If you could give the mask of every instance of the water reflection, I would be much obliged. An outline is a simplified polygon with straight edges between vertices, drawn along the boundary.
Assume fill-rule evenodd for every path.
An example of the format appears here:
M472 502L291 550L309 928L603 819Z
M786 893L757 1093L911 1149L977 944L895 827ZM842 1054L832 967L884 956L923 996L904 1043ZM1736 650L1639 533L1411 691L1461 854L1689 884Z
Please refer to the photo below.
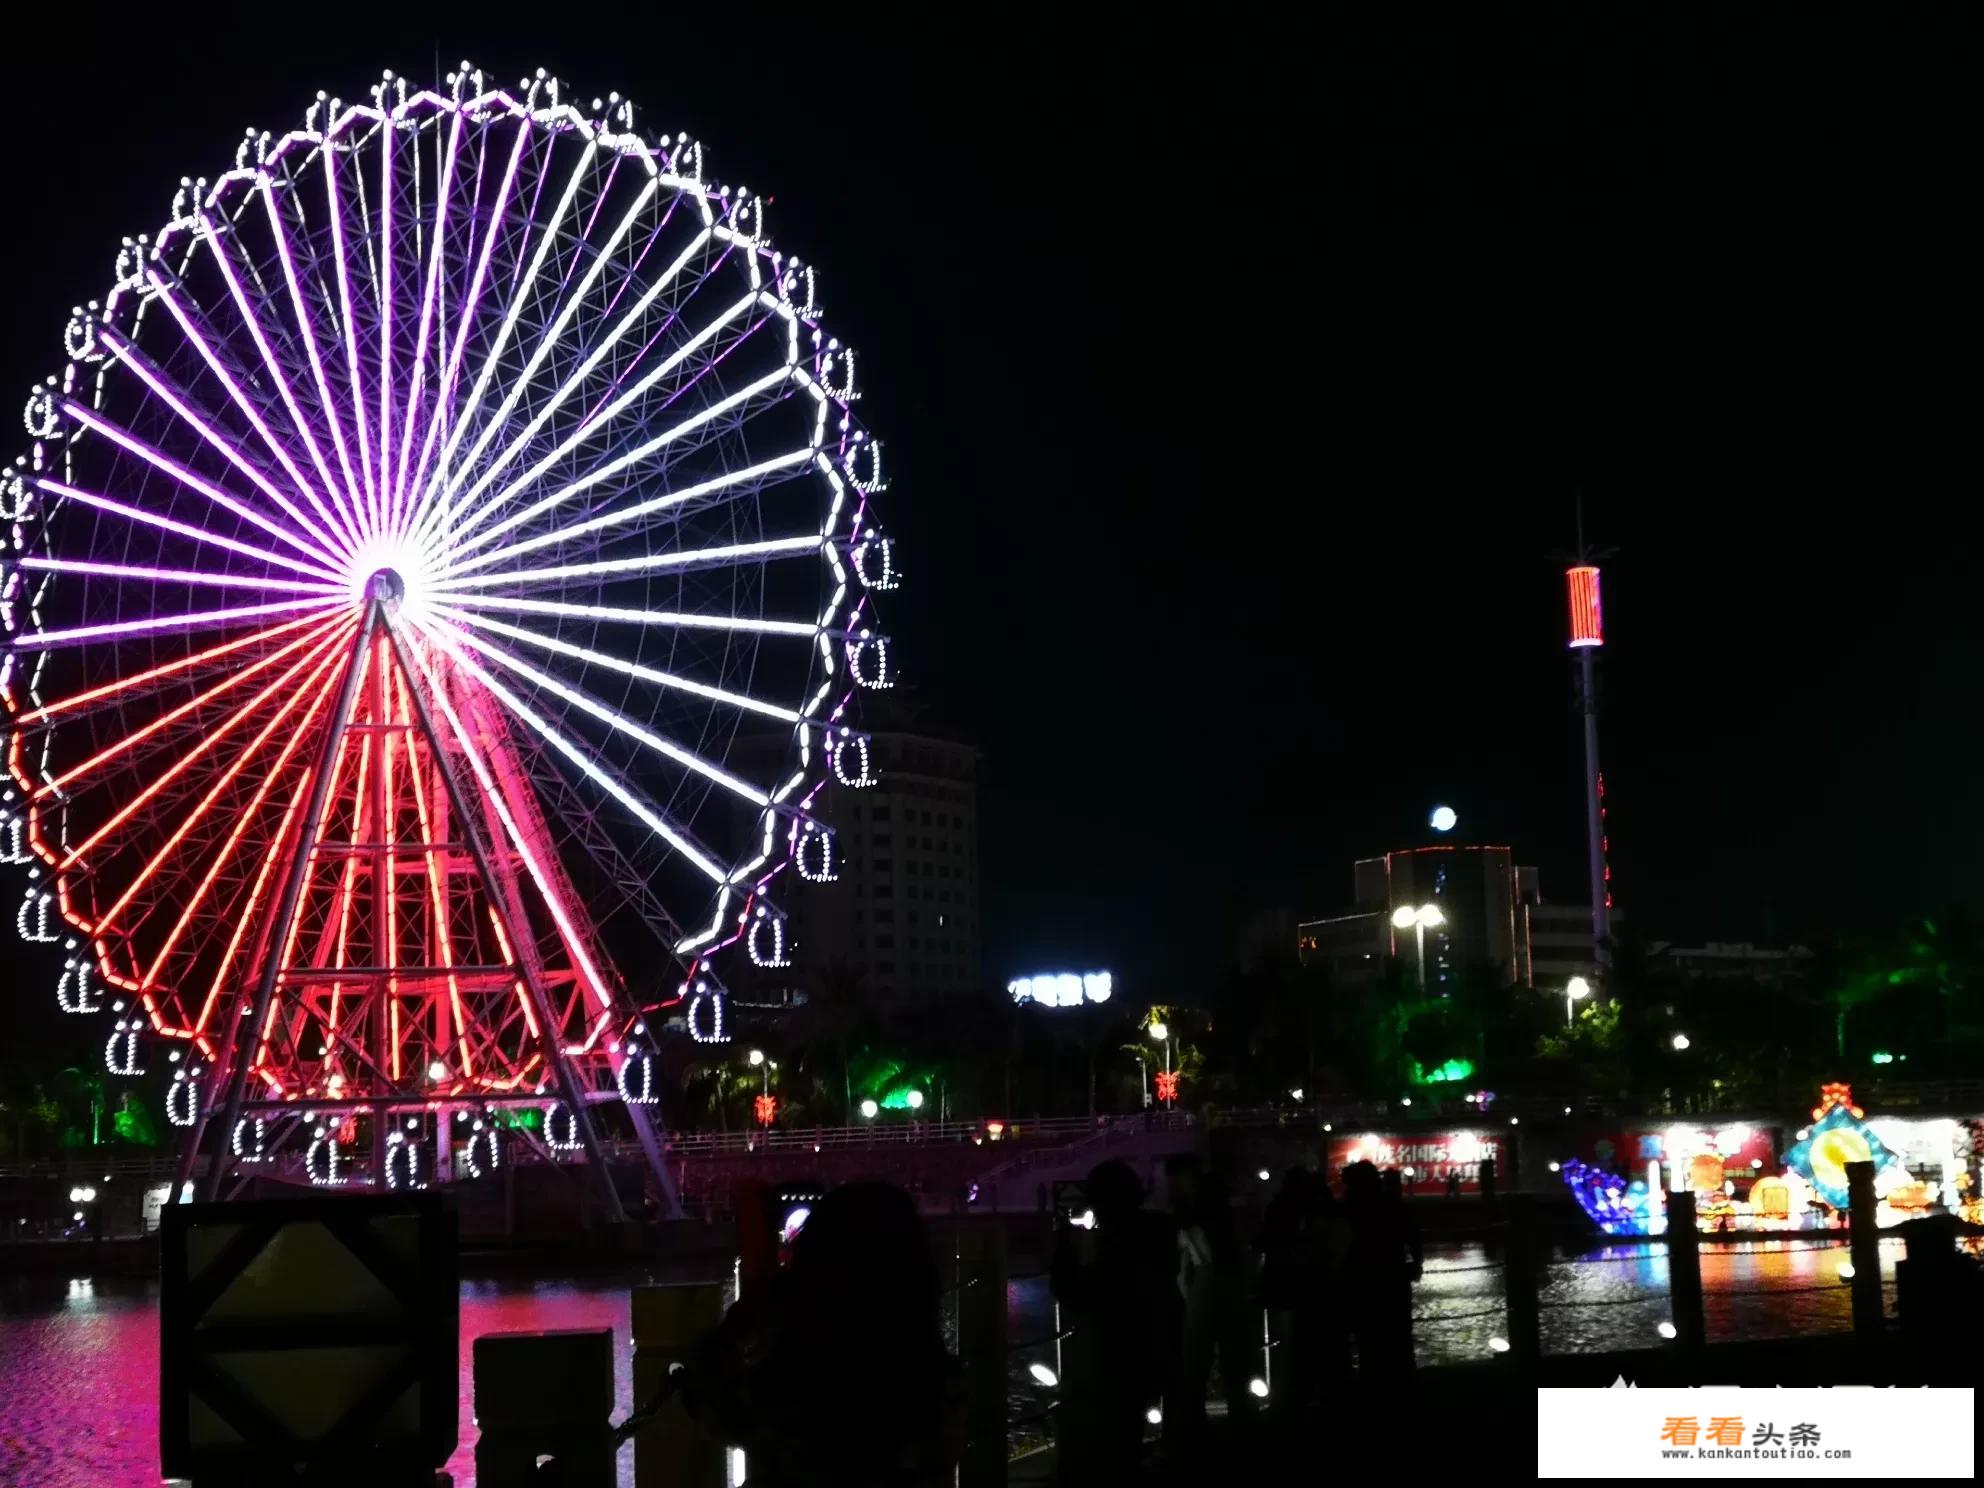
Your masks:
M0 1484L53 1488L92 1488L149 1483L157 1460L157 1284L112 1278L31 1277L0 1280ZM1838 1274L1848 1254L1843 1236L1775 1238L1701 1248L1707 1334L1711 1341L1850 1330L1850 1291ZM1654 1346L1670 1313L1665 1248L1639 1241L1552 1259L1541 1288L1543 1348L1556 1353ZM477 1280L462 1284L460 1446L449 1465L459 1488L474 1483L470 1382L472 1339L488 1332L605 1327L615 1333L617 1415L632 1409L628 1288L648 1278L634 1275L581 1281ZM1487 1357L1491 1339L1505 1333L1500 1256L1477 1244L1429 1248L1425 1277L1415 1294L1415 1348L1421 1366ZM1044 1276L1011 1281L1008 1291L1008 1338L1013 1344L1052 1338L1052 1306ZM1039 1396L1025 1376L1028 1361L1051 1358L1051 1344L1013 1353L1009 1404L1016 1419L1038 1408ZM1885 1238L1880 1245L1883 1282L1890 1287L1903 1242ZM622 1451L619 1482L631 1486L632 1452Z

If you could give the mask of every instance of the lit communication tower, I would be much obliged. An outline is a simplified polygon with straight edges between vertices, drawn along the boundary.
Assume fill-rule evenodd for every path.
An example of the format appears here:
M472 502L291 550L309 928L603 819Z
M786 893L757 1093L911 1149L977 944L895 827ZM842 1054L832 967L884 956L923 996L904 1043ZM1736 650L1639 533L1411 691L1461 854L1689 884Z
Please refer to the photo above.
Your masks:
M1588 822L1588 853L1595 960L1601 972L1610 969L1610 912L1612 907L1604 783L1599 754L1594 654L1604 644L1599 568L1581 563L1567 570L1570 629L1569 647L1578 652L1580 663L1579 699L1583 725L1586 771L1585 793Z

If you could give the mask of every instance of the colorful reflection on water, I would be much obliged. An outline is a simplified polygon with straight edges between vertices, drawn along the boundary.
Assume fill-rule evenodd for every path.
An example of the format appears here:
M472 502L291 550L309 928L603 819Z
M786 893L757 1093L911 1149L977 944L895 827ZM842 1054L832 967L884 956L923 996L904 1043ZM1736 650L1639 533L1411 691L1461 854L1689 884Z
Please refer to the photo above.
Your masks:
M122 1488L156 1482L157 1285L130 1280L31 1277L0 1280L0 1483L9 1488ZM1848 1254L1843 1235L1762 1240L1701 1248L1707 1334L1711 1341L1850 1330L1850 1296L1838 1273ZM1657 1346L1659 1324L1669 1318L1667 1258L1663 1246L1641 1242L1614 1245L1551 1263L1541 1292L1544 1349L1556 1353ZM631 1410L628 1288L645 1276L577 1281L471 1281L461 1287L461 1444L449 1465L458 1488L474 1484L469 1378L472 1338L491 1332L606 1327L615 1333L617 1415ZM1490 1339L1505 1331L1500 1258L1480 1245L1433 1246L1414 1301L1416 1357L1422 1366L1487 1357ZM1054 1324L1044 1277L1012 1281L1008 1293L1009 1339L1017 1344L1051 1337ZM1024 1371L1031 1358L1051 1363L1051 1343L1014 1353L1010 1405L1017 1418L1040 1402ZM1883 1284L1890 1287L1901 1241L1882 1240ZM620 1484L631 1486L632 1452L621 1453Z

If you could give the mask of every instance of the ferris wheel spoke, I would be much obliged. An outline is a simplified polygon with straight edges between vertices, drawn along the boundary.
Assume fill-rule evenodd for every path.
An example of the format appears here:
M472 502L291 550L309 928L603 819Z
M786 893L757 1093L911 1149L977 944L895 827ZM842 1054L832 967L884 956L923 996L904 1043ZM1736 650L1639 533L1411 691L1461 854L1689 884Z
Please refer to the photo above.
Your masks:
M297 269L287 226L270 177L262 178L261 192L293 311L320 402L320 406L343 476L342 488L331 473L314 441L305 440L324 482L337 501L353 546L363 538L357 507L357 493L362 487L353 469L337 400L333 396L314 328L315 315L307 301ZM287 194L297 201L301 213L301 195L293 190Z
M297 399L289 379L233 263L227 246L208 218L201 217L201 226L211 261L220 274L292 424L335 501L339 490L330 476L315 439L310 422ZM178 297L162 277L154 273L150 280L186 334L232 392L239 386L228 376L195 325L197 317L179 303ZM282 446L265 432L265 437L288 472L321 509L323 503L315 497L313 488ZM239 398L246 411L246 396Z
M507 426L507 422L549 356L562 339L589 294L612 261L625 238L660 187L658 178L651 177L643 186L633 204L626 210L606 243L597 252L576 289L563 296L563 303L551 326L538 338L530 356L512 381L500 404L483 422L482 430L463 458L463 468L472 468L492 439Z
M366 536L377 537L382 521L378 495L374 485L366 400L348 262L342 197L335 164L338 152L327 145L321 152L327 185L327 215L332 237L334 276L337 285L346 354L350 404L358 449L362 496L363 530ZM360 492L354 491L355 504Z
M573 169L550 219L538 233L537 245L530 262L511 289L506 309L469 395L454 421L454 427L442 448L439 464L432 479L435 485L445 485L462 437L477 423L476 416L542 268L557 238L565 216L576 198L597 154L597 141L589 139Z
M214 727L79 844L71 847L58 867L66 868L84 861L89 852L203 758L215 752L261 706L291 684L307 668L324 657L348 629L349 625L338 628ZM301 695L292 689L291 704Z
M142 743L254 678L296 650L322 639L323 632L337 623L336 617L320 620L276 650L243 667L232 669L218 681L160 716L115 740L94 754L36 787L31 798L73 793L69 788L85 776L139 747Z
M391 480L391 454L393 443L393 315L394 223L393 202L394 142L398 132L390 118L382 118L378 131L380 145L379 224L374 296L379 323L378 386L378 500L382 515L382 531L397 531L396 497Z
M252 506L231 495L87 407L71 399L62 406L70 416L224 510L266 532L321 564L326 571L336 573L337 559L297 533L255 511Z
M670 523L712 504L711 497L740 501L754 497L782 480L793 478L810 467L814 451L807 447L625 507L614 507L601 515L520 540L458 561L443 572L447 575L462 574L548 548L556 548L615 528L630 527L637 532L646 530L648 519L665 516ZM495 533L484 533L485 540Z
M329 621L305 616L262 628L248 635L145 670L56 700L20 714L16 720L17 728L23 729L51 720L60 715L113 702L122 695L148 686L154 682L213 663L240 650L294 631L300 627L323 625Z
M645 375L634 386L582 420L575 429L469 517L450 524L451 545L464 550L476 546L562 502L576 487L559 492L477 533L486 516L499 511L540 480L561 461L597 438L614 419L647 395L664 378L675 373L712 342L722 330L756 303L756 294L747 295ZM721 353L706 360L700 373L689 378L661 405L664 410L693 388L703 373L765 323L766 317L754 322ZM750 397L779 381L775 376L764 379L728 407L707 412L712 418L750 401ZM678 425L655 449L710 420L700 417L686 426ZM465 506L484 485L481 480L464 495L459 505Z
M728 616L504 596L453 591L445 596L447 605L657 627L711 630L811 639L820 634L843 639L845 634L824 629L818 622L744 616Z
M724 883L728 874L713 854L692 838L685 827L675 822L637 795L630 787L600 766L593 753L580 747L461 649L457 642L464 638L457 632L442 639L455 663L477 679L497 700L549 746L635 816L644 825L718 885Z
M454 639L561 699L678 766L709 780L758 807L770 805L769 794L681 745L640 724L578 689L565 683L486 640L462 630L456 630Z
M607 357L629 331L645 317L657 299L674 284L691 260L714 240L706 227L656 279L616 324L493 461L476 478L459 496L459 504L465 506L490 486L531 443L542 428ZM642 379L639 390L643 391L694 348L686 347ZM746 295L723 319L747 309L755 295ZM655 231L657 235L664 229L680 198L675 199ZM599 422L590 414L581 420L581 436ZM657 337L675 324L676 317L671 313ZM718 327L715 323L697 338L713 335ZM617 409L609 409L600 418L610 418ZM706 276L699 276L696 282L699 287Z
M132 879L111 906L98 918L97 936L106 936L126 907L176 851L248 765L258 757L301 704L310 704L297 726L292 730L263 781L264 788L278 776L313 720L329 700L329 690L322 685L341 658L335 651L321 655L301 686L293 690L189 812L184 814L164 843Z
M426 685L426 696L439 706L489 808L496 817L548 909L575 964L604 1013L611 1010L614 1000L610 987L592 961L575 922L552 881L552 877L516 821L488 765L444 689L438 687L422 659L412 659ZM408 655L397 632L390 632L404 664Z
M327 611L338 608L338 601L328 595L172 615L156 616L32 632L16 637L13 643L18 650L41 650L159 631L204 629L253 618L305 610Z
M429 340L433 326L442 266L447 259L448 221L453 195L453 186L462 128L462 116L457 112L450 123L447 148L432 228L427 237L427 270L424 281L414 357L408 385L399 452L393 483L396 501L404 501L415 426L420 422Z
M436 611L454 622L514 639L550 652L610 670L657 687L691 694L738 709L796 724L802 718L798 710L613 656L523 628L438 604Z
M125 520L149 526L248 557L301 574L316 575L335 581L336 575L321 566L286 557L248 543L244 543L172 518L131 506L95 492L89 491L46 477L36 477L35 483L39 489L49 494L119 516Z
M429 464L442 433L458 421L452 418L453 400L469 336L474 327L494 251L505 220L505 210L531 135L528 119L518 125L516 139L503 172L466 296L456 319L456 332L425 434L409 489L418 493L414 507L416 527L427 508L426 482Z
M193 587L241 588L273 592L306 593L330 597L344 592L346 586L337 582L281 579L218 573L196 570L105 563L42 557L31 555L20 559L20 566L28 570L141 580L152 583L167 583Z
M433 589L451 591L502 585L524 588L576 578L592 578L668 570L687 571L738 566L740 560L769 561L819 553L828 541L816 533L618 559L605 559L524 571L513 574L470 574L436 579Z
M329 532L306 517L240 449L237 442L220 434L193 410L182 390L175 388L154 363L126 339L109 329L104 332L105 342L117 356L144 384L205 442L238 469L325 552L348 551L350 539L339 524L318 508L330 525ZM314 491L309 499L317 501Z
M492 536L539 515L637 466L689 435L724 420L727 428L738 427L755 412L759 399L790 382L791 372L783 367L757 379L659 434L641 442L515 514L490 531ZM475 528L495 507L493 503L480 509L472 522L448 534L452 545L458 548L467 546Z

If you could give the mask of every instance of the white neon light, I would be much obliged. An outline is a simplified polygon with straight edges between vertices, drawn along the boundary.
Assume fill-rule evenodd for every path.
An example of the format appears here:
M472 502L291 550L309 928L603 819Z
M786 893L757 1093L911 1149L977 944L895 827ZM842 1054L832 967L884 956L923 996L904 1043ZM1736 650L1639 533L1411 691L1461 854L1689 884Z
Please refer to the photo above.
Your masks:
M450 564L449 573L459 573L481 568L504 559L551 546L561 545L578 537L628 523L762 477L810 461L813 451L808 447L623 508L617 508L599 516ZM461 550L473 548L495 537L498 533L535 514L536 510L520 513L460 545Z
M1113 994L1113 976L1109 971L1079 974L1067 973L1044 974L1015 978L1007 983L1009 993L1016 1003L1032 1002L1046 1007L1070 1007L1107 1002Z
M704 849L678 827L665 819L604 770L585 752L559 732L488 671L454 646L448 647L456 663L472 674L520 719L589 778L595 781L633 814L718 884L725 880L725 869Z
M523 677L544 688L664 757L722 786L755 805L770 805L769 794L641 725L505 651L464 631L457 631L458 640Z
M437 590L531 583L682 567L721 566L736 558L772 557L820 550L824 540L818 535L804 535L620 559L613 559L527 570L517 574L482 574L439 578L434 582Z
M485 617L437 604L437 613L456 622L505 635L548 651L599 666L642 681L789 722L797 722L801 716L798 711L613 656Z
M577 389L689 262L710 240L706 228L641 296L579 368L570 375L553 396L470 487L462 493L460 504L465 505L490 486L573 392ZM563 443L500 497L499 502L532 478L575 443L612 418L636 391L643 391L680 361L680 352L641 379L634 389L582 424L580 433ZM755 297L746 295L732 311L748 306Z

